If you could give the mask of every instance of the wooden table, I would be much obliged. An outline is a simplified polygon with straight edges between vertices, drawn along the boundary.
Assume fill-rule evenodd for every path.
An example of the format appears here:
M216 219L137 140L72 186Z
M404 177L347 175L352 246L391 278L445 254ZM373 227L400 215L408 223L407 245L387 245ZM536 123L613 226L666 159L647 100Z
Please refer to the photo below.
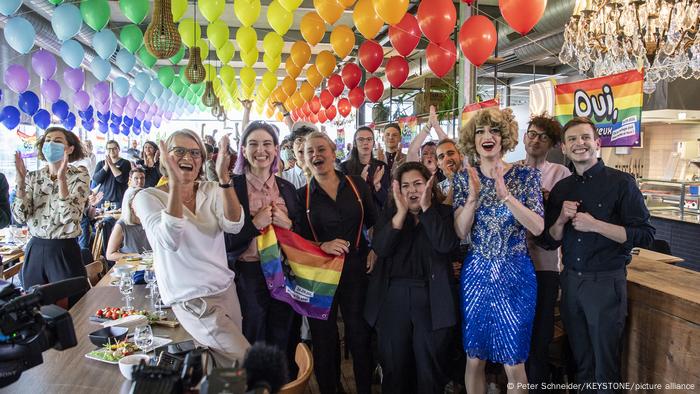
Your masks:
M638 250L639 252L637 255L640 257L665 263L672 264L685 261L683 258L678 257L657 252L641 248L636 248L633 250Z
M70 311L78 341L77 346L63 351L49 350L43 353L44 360L42 364L24 372L18 381L7 387L0 389L0 393L63 393L67 394L86 393L127 393L132 385L120 373L118 365L112 365L85 358L84 355L95 348L88 338L88 334L101 328L99 324L89 321L89 317L102 307L123 305L118 288L109 285L92 288ZM153 325L154 336L167 335L174 343L192 338L181 326L170 328ZM148 300L144 298L146 290L144 285L135 285L133 294L135 299L133 303L136 309L148 309ZM108 283L112 277L108 275L100 281ZM166 309L169 318L173 318L172 312Z

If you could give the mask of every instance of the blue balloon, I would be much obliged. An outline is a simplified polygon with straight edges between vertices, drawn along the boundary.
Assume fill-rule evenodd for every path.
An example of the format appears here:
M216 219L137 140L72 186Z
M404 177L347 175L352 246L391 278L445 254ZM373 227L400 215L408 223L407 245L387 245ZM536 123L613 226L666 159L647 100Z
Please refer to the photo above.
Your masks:
M103 113L99 111L97 111L97 117L100 121L105 122L105 123L109 121L110 115L111 115L110 112Z
M141 72L135 76L135 84L137 88L137 89L145 93L148 89L150 85L151 81L151 78L148 73L144 72Z
M121 71L125 73L130 73L136 63L136 56L121 48L117 54L115 62Z
M25 19L21 17L11 17L6 23L4 29L5 40L13 49L21 54L27 54L34 45L36 33L33 25ZM7 0L3 0L4 3Z
M112 114L111 120L113 123L120 124L122 123L122 118L121 116L117 116L114 114Z
M127 126L131 126L133 123L133 119L127 116L124 116L122 120L122 123Z
M123 123L120 127L120 131L123 135L128 136L129 134L129 126L127 126L124 124Z
M98 122L98 130L102 133L104 134L107 133L109 129L107 123L103 122Z
M13 14L19 9L22 4L22 0L4 0L0 2L0 14L2 14L6 16L9 16Z
M63 100L57 100L52 106L52 110L53 114L57 116L61 121L65 120L68 115L69 111L69 107L67 103Z
M51 115L48 111L44 109L40 109L34 114L33 119L34 124L38 127L43 130L47 129L50 124L51 119Z
M126 97L129 93L130 87L129 83L127 79L123 77L117 77L114 81L113 86L114 92L120 97Z
M11 130L15 128L19 125L20 119L20 112L16 107L12 106L5 106L2 111L2 123L6 128Z
M114 134L118 134L119 132L119 128L117 124L111 123L109 126L109 130Z
M3 92L1 88L0 90L0 101L2 101L3 97Z
M62 45L60 50L60 54L62 59L66 64L72 68L79 68L81 65L85 54L83 46L75 40L66 40Z
M138 89L134 89L131 94L134 99L139 102L143 101L146 95L145 93Z
M114 33L109 29L103 29L93 35L92 41L92 45L97 54L102 58L106 60L110 58L113 55L117 48L117 39Z
M94 113L94 109L92 105L91 105L84 111L86 119L89 119L93 118Z
M93 74L98 81L104 81L109 75L111 71L111 65L109 61L102 59L98 57L94 57L91 63L91 70Z
M70 112L64 120L63 120L62 124L68 131L73 130L76 124L76 117L74 113Z
M94 129L94 121L87 121L83 120L81 123L83 128L88 131L93 131Z
M82 18L80 10L74 4L64 3L54 9L51 19L51 24L54 32L59 39L59 40L64 41L71 39L73 37L79 32L82 25Z
M151 128L152 124L151 121L149 121L145 120L142 124L142 128L147 132L149 132Z
M136 119L133 119L133 128L141 128L141 120L137 119L139 118L134 118Z
M18 100L18 107L25 113L30 116L32 116L36 113L39 108L39 98L34 92L30 91L25 91L19 95Z

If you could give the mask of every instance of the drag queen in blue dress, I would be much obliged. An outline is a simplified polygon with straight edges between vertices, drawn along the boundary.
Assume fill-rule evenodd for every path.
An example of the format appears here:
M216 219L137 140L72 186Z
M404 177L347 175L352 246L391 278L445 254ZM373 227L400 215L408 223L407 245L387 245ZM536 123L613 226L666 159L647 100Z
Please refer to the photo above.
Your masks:
M465 379L467 393L484 393L486 389L484 369L487 360L504 364L510 385L508 392L527 392L517 389L519 383L527 383L524 365L528 355L536 298L536 278L533 264L528 254L526 239L526 229L538 236L543 230L543 209L539 170L525 166L506 164L502 156L517 145L517 125L510 110L489 109L480 110L460 132L460 148L467 157L472 158L477 165L470 166L453 177L456 234L463 239L471 238L471 244L461 272L460 294L463 319L463 346L468 358Z

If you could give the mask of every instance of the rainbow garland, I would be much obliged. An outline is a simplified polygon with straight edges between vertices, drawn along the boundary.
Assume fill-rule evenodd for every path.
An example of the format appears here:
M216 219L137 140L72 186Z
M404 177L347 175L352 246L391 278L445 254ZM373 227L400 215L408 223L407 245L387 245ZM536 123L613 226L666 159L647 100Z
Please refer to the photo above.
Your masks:
M482 109L492 107L499 107L499 99L491 99L489 100L483 101L466 105L463 109L461 117L461 126L466 125L471 118L476 114L476 112Z
M555 85L555 116L562 125L567 122L575 116L582 116L590 118L596 125L601 138L601 146L618 147L640 146L641 118L643 102L643 86L644 74L636 69L618 74L565 84Z
M269 226L257 239L257 244L260 256L261 266L267 285L272 297L278 300L289 304L299 314L316 319L327 320L330 313L334 295L339 283L344 262L344 256L332 256L325 253L314 243L305 239L289 230L274 226ZM292 272L285 273L282 253L285 257Z

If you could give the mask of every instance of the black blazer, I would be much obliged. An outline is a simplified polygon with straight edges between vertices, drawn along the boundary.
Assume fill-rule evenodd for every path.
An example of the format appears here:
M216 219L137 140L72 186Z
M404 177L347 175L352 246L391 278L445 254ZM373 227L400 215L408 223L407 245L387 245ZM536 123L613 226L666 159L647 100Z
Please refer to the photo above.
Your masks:
M375 228L372 248L379 258L370 277L364 312L365 319L371 326L375 326L389 286L391 265L403 263L394 259L396 249L410 247L412 243L418 243L428 285L432 330L455 326L459 320L456 299L456 281L452 274L452 263L451 254L460 244L454 230L452 207L434 202L427 211L419 213L419 219L424 231L414 231L415 227L407 222L412 219L409 214L401 230L393 229L391 221L397 209L393 207L385 210Z
M241 230L238 234L225 233L225 239L228 263L231 268L240 255L247 249L253 239L261 234L257 229L252 222L253 218L250 213L246 179L244 175L235 175L232 179L233 186L240 202L245 216L244 220L244 224ZM298 225L299 218L303 216L303 208L298 199L296 191L293 184L277 176L275 176L280 195L285 202L289 217L293 224L293 231Z

